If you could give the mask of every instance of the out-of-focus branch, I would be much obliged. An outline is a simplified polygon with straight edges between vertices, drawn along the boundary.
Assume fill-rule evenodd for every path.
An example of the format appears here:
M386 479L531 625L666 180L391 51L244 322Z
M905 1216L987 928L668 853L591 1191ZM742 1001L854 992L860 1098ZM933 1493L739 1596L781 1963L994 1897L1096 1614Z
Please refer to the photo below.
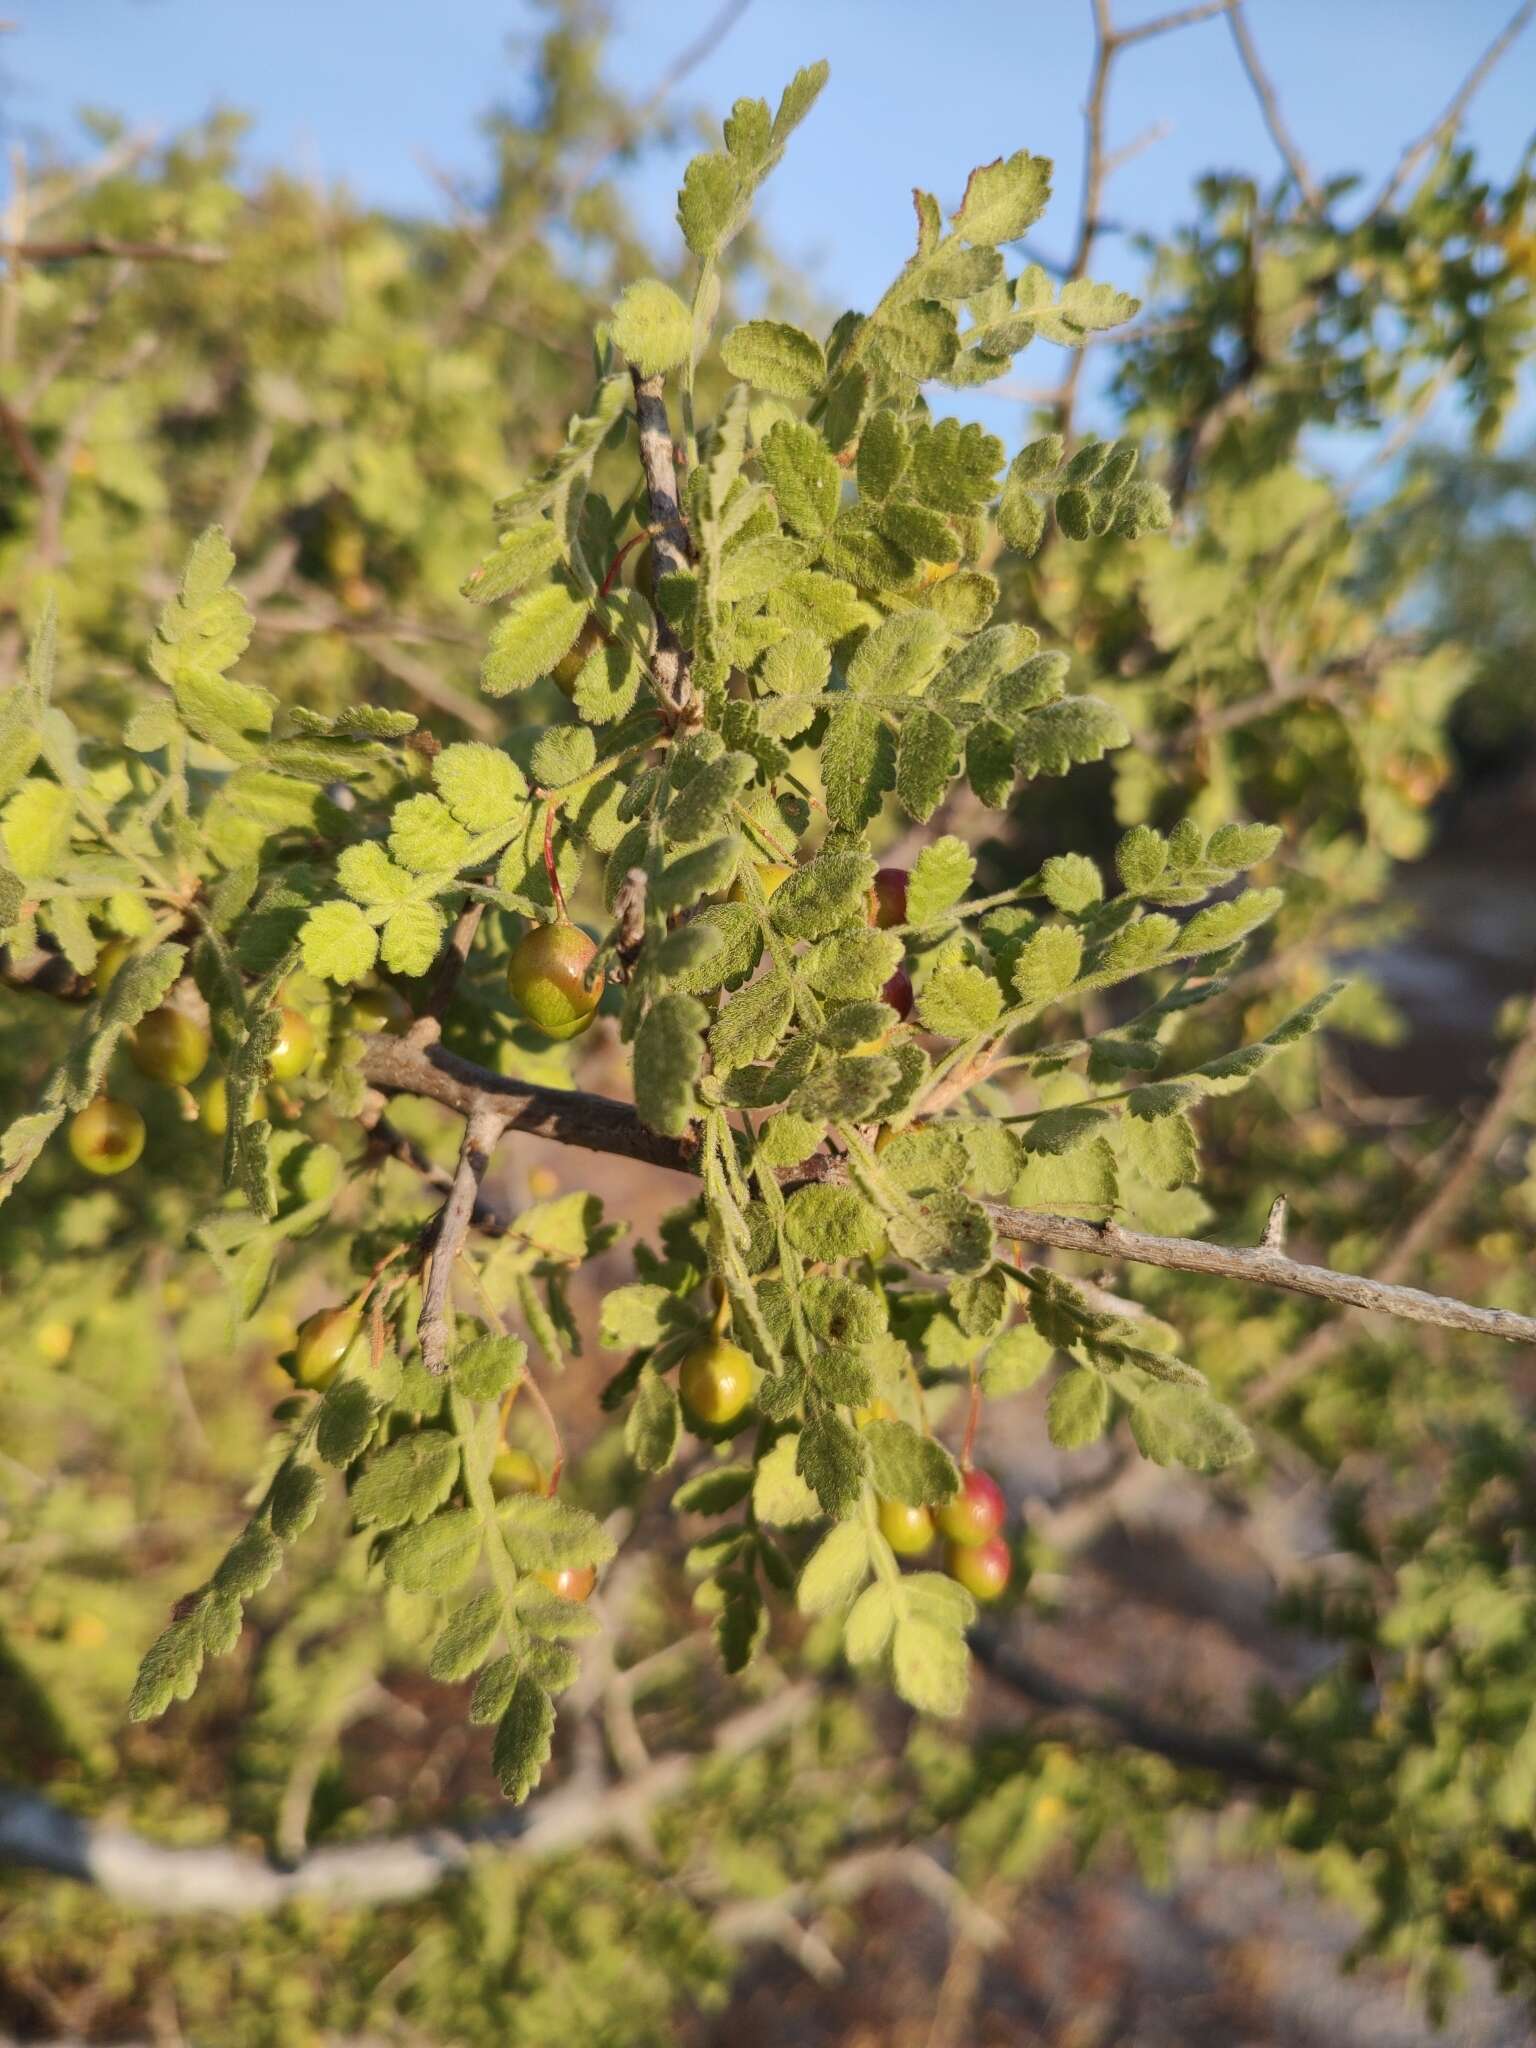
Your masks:
M1245 72L1258 102L1265 125L1308 209L1315 215L1323 214L1322 196L1308 165L1285 122L1276 90L1259 57L1247 24L1243 0L1228 0L1228 22Z
M1437 120L1424 133L1407 146L1367 212L1366 220L1373 220L1388 207L1421 159L1451 137L1477 92L1536 15L1536 0L1522 0L1509 21L1479 58Z
M1536 1077L1536 1003L1533 999L1526 1026L1506 1060L1497 1088L1467 1133L1456 1160L1377 1266L1372 1284L1390 1288L1444 1241L1482 1180L1519 1109L1528 1086ZM1271 1406L1329 1359L1355 1332L1355 1317L1348 1315L1322 1327L1247 1390L1246 1405L1255 1410Z
M26 262L40 263L86 259L114 259L132 261L164 261L183 262L198 266L218 265L228 260L227 250L210 245L126 241L107 237L91 237L78 239L53 241L0 241L0 257Z
M799 1683L721 1723L709 1752L670 1754L622 1785L573 1781L546 1794L525 1812L506 1811L475 1828L425 1830L398 1838L316 1850L285 1870L234 1847L173 1848L106 1823L88 1823L36 1794L0 1789L0 1863L35 1868L92 1885L119 1904L161 1915L273 1912L299 1899L334 1909L383 1904L423 1896L466 1865L477 1848L501 1848L526 1860L564 1853L596 1840L629 1836L657 1807L683 1794L699 1767L768 1745L807 1717L816 1701L815 1687Z
M1167 131L1156 125L1117 151L1109 151L1106 138L1110 79L1115 60L1122 51L1148 40L1193 25L1226 11L1234 0L1205 0L1128 27L1118 27L1113 20L1110 0L1089 0L1094 30L1094 51L1083 115L1084 153L1077 236L1071 256L1064 265L1048 265L1065 283L1084 278L1098 237L1104 226L1102 210L1105 187L1112 175ZM1085 358L1084 348L1074 348L1064 377L1050 400L1056 407L1058 431L1070 438Z
M1272 1755L1244 1736L1206 1732L1161 1719L1130 1702L1055 1678L986 1624L970 1631L970 1649L984 1668L1016 1694L1045 1710L1099 1721L1118 1739L1186 1768L1212 1772L1227 1782L1270 1790L1296 1791L1311 1782L1301 1765Z

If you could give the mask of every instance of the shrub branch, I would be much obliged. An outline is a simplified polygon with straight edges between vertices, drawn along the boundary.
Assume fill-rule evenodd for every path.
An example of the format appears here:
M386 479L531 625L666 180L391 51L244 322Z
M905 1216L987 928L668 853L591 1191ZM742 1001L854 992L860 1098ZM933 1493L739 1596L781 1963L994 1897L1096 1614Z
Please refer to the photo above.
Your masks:
M1001 1238L1122 1261L1301 1293L1355 1310L1536 1345L1536 1318L1463 1302L1369 1276L1353 1275L1294 1259L1278 1246L1232 1247L1132 1230L1112 1221L1102 1223L998 1203L982 1203ZM630 1105L597 1095L508 1080L436 1046L420 1049L390 1037L368 1036L361 1069L369 1083L387 1093L405 1093L432 1099L468 1118L487 1108L500 1118L500 1127L693 1175L698 1172L696 1148L650 1131ZM842 1160L825 1154L785 1173L787 1181L842 1180L846 1170Z

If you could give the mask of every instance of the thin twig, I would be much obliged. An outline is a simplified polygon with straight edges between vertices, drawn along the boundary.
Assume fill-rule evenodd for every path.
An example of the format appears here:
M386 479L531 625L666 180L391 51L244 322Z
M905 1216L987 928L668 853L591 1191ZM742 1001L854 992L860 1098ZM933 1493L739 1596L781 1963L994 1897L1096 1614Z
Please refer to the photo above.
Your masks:
M109 1824L88 1822L36 1794L0 1790L0 1863L35 1868L92 1885L123 1906L165 1915L214 1912L241 1914L276 1911L299 1899L323 1906L349 1908L421 1897L468 1864L477 1848L502 1848L522 1860L562 1854L596 1840L624 1836L660 1806L685 1793L698 1770L776 1741L811 1714L817 1689L806 1683L794 1685L721 1723L709 1752L671 1754L623 1785L606 1786L575 1781L558 1787L522 1811L503 1811L478 1826L461 1829L432 1828L398 1838L316 1850L289 1869L279 1869L242 1850L220 1845L204 1848L173 1848Z
M1198 3L1143 22L1115 29L1115 40L1121 47L1128 47L1140 41L1184 28L1226 13L1232 0L1198 0Z
M1247 25L1243 0L1230 0L1227 11L1229 26L1247 77L1257 99L1267 129L1308 209L1320 217L1323 211L1322 195L1302 154L1285 122L1274 85L1263 67Z
M1536 0L1522 0L1507 24L1480 57L1437 120L1421 136L1407 146L1365 216L1367 222L1374 220L1386 209L1406 181L1416 164L1455 131L1474 96L1536 14Z
M1084 1253L1103 1261L1128 1262L1285 1290L1408 1321L1474 1332L1536 1345L1536 1318L1505 1310L1480 1308L1454 1299L1298 1261L1273 1248L1227 1246L1130 1230L1115 1222L1100 1223L996 1203L982 1203L1000 1238ZM436 1046L420 1051L393 1037L367 1036L361 1070L373 1087L435 1099L467 1117L482 1100L494 1108L504 1127L694 1175L698 1170L696 1148L648 1129L631 1106L609 1098L506 1079ZM841 1160L824 1154L785 1172L791 1182L841 1182L847 1170Z
M423 1362L430 1373L445 1373L449 1348L448 1305L454 1268L468 1234L479 1191L504 1127L504 1120L491 1100L480 1099L467 1117L458 1166L431 1239L430 1264L419 1322L419 1338Z
M482 898L472 898L461 907L450 935L436 964L422 1011L406 1033L409 1043L419 1046L433 1042L441 1035L441 1022L451 1005L487 906Z
M1375 1269L1373 1284L1392 1288L1418 1261L1442 1243L1476 1190L1517 1113L1528 1084L1536 1074L1536 1003L1534 999L1524 1031L1508 1056L1496 1090L1468 1132L1455 1164L1440 1178L1431 1197L1414 1216ZM1321 1327L1245 1392L1245 1404L1252 1410L1268 1408L1329 1359L1354 1333L1355 1317L1346 1316Z
M644 377L632 369L641 462L649 503L657 577L686 570L693 563L692 544L679 502L675 451L665 397L663 376ZM703 716L692 683L690 658L668 620L658 610L656 647L651 666L663 708L676 729L692 730Z
M180 245L127 241L106 237L90 237L81 239L50 241L0 240L0 256L24 262L41 263L82 259L115 259L131 261L176 261L201 266L219 265L229 260L226 250L211 245L187 244Z
M0 432L11 451L17 466L33 489L41 493L46 487L46 477L42 463L23 420L13 407L0 396Z
M1012 1690L1042 1708L1104 1721L1119 1739L1186 1768L1212 1772L1227 1782L1290 1792L1305 1788L1312 1780L1301 1765L1276 1757L1239 1735L1205 1733L1160 1719L1134 1704L1055 1677L1002 1638L991 1626L979 1624L970 1631L970 1648L981 1665Z

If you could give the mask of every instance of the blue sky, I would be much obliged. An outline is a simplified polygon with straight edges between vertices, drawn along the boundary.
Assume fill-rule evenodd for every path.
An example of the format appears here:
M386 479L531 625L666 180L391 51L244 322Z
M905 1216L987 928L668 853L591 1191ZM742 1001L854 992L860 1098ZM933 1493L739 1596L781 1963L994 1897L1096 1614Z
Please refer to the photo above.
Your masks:
M495 100L516 102L526 89L528 44L542 17L526 0L7 0L0 120L10 138L34 128L65 136L75 107L94 103L166 132L223 102L252 112L254 159L297 163L392 208L433 211L443 204L422 160L471 178L484 163L475 117ZM682 89L681 102L722 111L742 91L772 96L798 63L829 57L832 82L769 188L762 211L778 247L846 303L870 303L909 251L914 181L953 201L971 165L1024 145L1057 159L1057 198L1038 234L1043 249L1062 251L1071 236L1081 159L1080 111L1091 45L1086 0L756 0ZM1317 170L1384 174L1404 140L1428 124L1514 5L1504 0L1249 0L1249 19L1299 142ZM1108 211L1128 227L1165 228L1186 209L1190 180L1206 168L1277 168L1223 21L1216 20L1132 47L1117 64L1110 113L1111 142L1122 145L1156 121L1167 131L1114 181ZM615 0L610 66L642 94L717 12L718 0ZM1509 170L1530 134L1536 102L1536 28L1478 96L1466 129L1496 174ZM665 248L680 157L645 162L632 179L632 203ZM1128 23L1163 12L1174 0L1115 0L1116 19ZM1109 239L1095 271L1131 283L1135 267ZM1054 368L1027 359L1020 373L1039 382Z

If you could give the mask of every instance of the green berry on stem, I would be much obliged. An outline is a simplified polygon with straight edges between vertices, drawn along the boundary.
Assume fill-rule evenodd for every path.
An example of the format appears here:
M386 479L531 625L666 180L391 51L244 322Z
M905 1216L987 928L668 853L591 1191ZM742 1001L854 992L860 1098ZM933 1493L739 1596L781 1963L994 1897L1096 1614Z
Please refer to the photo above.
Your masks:
M736 1419L751 1401L756 1376L751 1358L741 1348L724 1339L714 1335L693 1346L682 1362L679 1385L683 1403L695 1421L709 1427L720 1427Z
M576 683L586 662L594 651L608 639L595 617L589 615L570 650L558 661L550 673L557 686L568 699L574 699Z
M323 1390L332 1380L361 1327L361 1317L357 1307L339 1306L315 1312L300 1325L293 1355L292 1376L299 1385L318 1391Z
M598 947L588 935L567 921L533 927L518 941L506 968L509 994L528 1020L546 1036L558 1040L570 1040L589 1028L602 996L603 979L589 972Z
M173 1086L186 1086L196 1079L205 1066L212 1043L207 1029L184 1011L167 1004L145 1015L129 1036L128 1047L133 1062L147 1078Z
M933 1543L935 1533L933 1519L927 1507L910 1505L899 1501L886 1499L879 1502L878 1511L879 1527L891 1549L901 1556L919 1556Z
M596 1570L592 1565L563 1567L557 1570L539 1570L534 1575L537 1581L559 1597L575 1602L585 1602L590 1596L596 1584Z
M998 1534L978 1545L951 1543L946 1552L945 1563L948 1573L980 1602L990 1602L999 1598L1006 1589L1012 1576L1013 1558L1006 1540Z
M347 1005L347 1023L354 1031L396 1035L405 1033L413 1019L413 1013L400 991L383 984L376 987L361 987L354 990Z
M108 941L98 955L92 976L94 987L99 995L107 992L120 969L136 950L132 941L122 936Z
M303 1074L314 1058L316 1043L313 1025L304 1013L289 1006L284 1006L278 1010L279 1032L268 1054L268 1068L274 1079L291 1080Z
M544 1494L547 1487L547 1477L537 1460L526 1450L513 1446L503 1446L497 1453L491 1465L489 1477L493 1494L498 1500L520 1493Z
M1006 1519L1006 1502L996 1482L985 1473L969 1468L963 1473L960 1491L940 1509L937 1519L940 1531L953 1544L964 1547L982 1546L998 1535Z
M107 1177L131 1168L143 1152L147 1131L142 1115L129 1104L100 1095L72 1118L68 1132L69 1149L78 1164L93 1174Z
M206 1084L200 1096L199 1115L204 1128L214 1137L224 1137L228 1127L228 1086L226 1078L220 1074ZM251 1099L248 1122L266 1119L268 1107L264 1093L258 1090Z

